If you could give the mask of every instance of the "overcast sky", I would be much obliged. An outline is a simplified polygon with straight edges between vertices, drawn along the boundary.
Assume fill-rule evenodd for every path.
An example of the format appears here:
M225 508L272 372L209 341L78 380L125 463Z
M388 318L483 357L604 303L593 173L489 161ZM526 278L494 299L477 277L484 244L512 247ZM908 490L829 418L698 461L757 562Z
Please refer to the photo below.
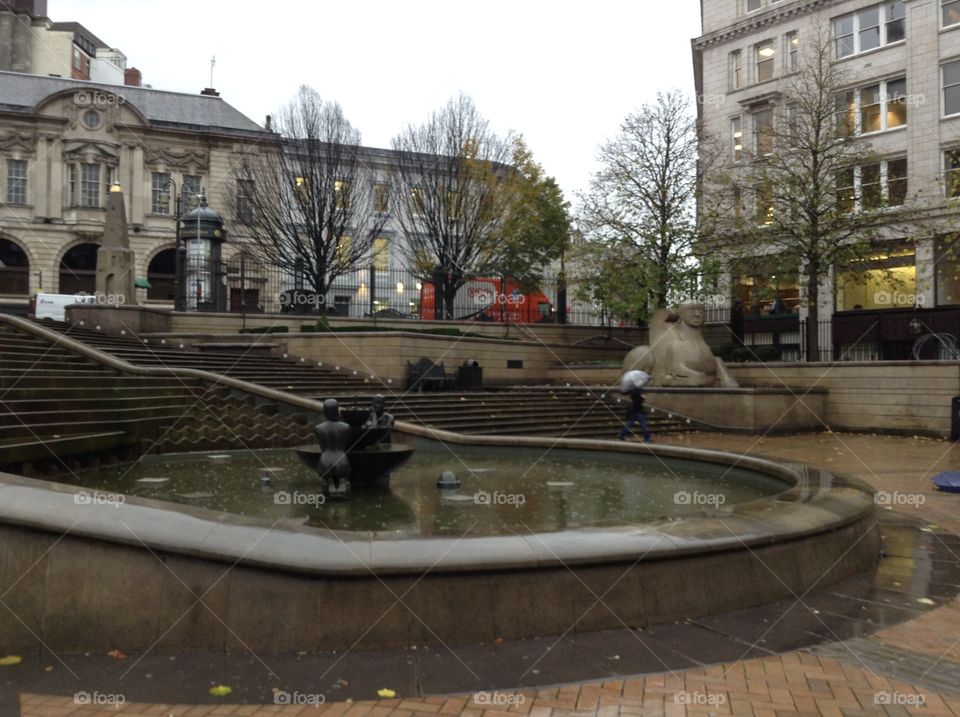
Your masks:
M419 123L459 90L473 97L479 109L498 131L520 131L547 173L555 176L571 201L573 191L587 187L598 145L616 132L622 117L663 90L678 87L693 96L690 38L699 34L699 1L691 0L657 3L650 0L591 0L587 2L549 2L545 0L292 0L261 3L220 0L49 0L48 13L54 21L79 21L108 45L119 48L154 88L196 93L209 83L211 56L215 55L214 84L225 100L259 123L292 98L300 84L311 84L325 99L337 100L368 146L388 147L392 136L408 123Z

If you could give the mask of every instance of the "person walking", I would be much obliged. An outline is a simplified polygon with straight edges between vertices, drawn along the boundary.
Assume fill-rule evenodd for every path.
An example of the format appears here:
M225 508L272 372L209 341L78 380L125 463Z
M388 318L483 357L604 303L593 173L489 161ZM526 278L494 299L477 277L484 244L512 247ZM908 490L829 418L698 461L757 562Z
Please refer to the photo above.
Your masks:
M630 433L633 426L639 424L644 437L644 442L651 443L651 435L648 426L645 414L644 397L642 391L639 386L634 385L629 392L631 402L628 406L627 411L627 423L618 436L620 440L625 440Z

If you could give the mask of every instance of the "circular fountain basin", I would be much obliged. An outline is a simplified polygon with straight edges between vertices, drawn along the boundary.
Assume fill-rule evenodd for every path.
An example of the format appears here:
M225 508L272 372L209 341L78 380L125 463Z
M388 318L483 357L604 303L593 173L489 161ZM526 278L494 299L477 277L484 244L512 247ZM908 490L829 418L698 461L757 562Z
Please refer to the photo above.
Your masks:
M272 482L266 487L234 457L206 462L247 487L224 503L169 466L148 465L151 476L171 478L165 482L138 482L141 472L83 488L7 475L0 476L0 573L9 585L38 561L46 563L41 578L19 581L5 600L19 605L18 614L54 650L111 648L121 635L125 649L170 648L226 649L240 638L249 649L269 651L387 647L429 642L465 643L654 624L750 606L806 591L868 568L880 555L872 491L867 485L818 469L717 452L572 439L468 438L474 449L450 444L419 444L416 458L395 472L388 488L334 504L321 503L314 485L270 462ZM545 467L535 478L504 474L498 459L512 454L526 466ZM463 483L460 494L438 493L433 485L443 466L455 471ZM36 650L36 637L13 626L4 642L25 651ZM276 502L278 492L308 496L301 504ZM658 466L665 472L651 482L637 476Z

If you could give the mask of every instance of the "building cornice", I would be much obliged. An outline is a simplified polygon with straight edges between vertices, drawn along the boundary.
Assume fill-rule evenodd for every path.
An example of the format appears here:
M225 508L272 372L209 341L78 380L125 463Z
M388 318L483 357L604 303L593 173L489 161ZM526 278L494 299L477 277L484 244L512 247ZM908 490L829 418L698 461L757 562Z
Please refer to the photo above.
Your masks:
M709 47L723 44L737 38L753 34L761 29L777 25L802 15L810 13L836 3L840 0L801 0L780 8L770 9L763 12L751 15L723 28L693 39L692 44L694 50L702 50Z

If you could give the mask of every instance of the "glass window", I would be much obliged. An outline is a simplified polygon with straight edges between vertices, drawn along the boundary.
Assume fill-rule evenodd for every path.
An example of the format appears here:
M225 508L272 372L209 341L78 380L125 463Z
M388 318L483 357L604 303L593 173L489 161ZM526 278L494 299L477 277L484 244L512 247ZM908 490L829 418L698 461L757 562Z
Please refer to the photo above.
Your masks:
M902 0L894 2L890 2L885 5L885 43L888 44L898 42L905 39L905 7Z
M797 31L793 31L786 34L785 40L787 60L786 65L787 69L792 72L799 70L799 39Z
M374 184L373 193L373 208L376 213L387 213L389 210L389 186L381 183Z
M841 58L875 49L884 45L899 42L905 39L905 9L903 0L893 0L868 7L853 13L838 17L833 19L833 30L834 50L837 58Z
M936 243L936 302L938 306L960 304L960 237L952 236L938 239Z
M774 205L773 186L768 182L762 182L756 187L755 219L760 224L768 225L773 223L774 213Z
M881 117L881 107L880 84L862 88L860 92L860 125L862 133L876 132L882 130Z
M943 27L946 27L960 23L960 0L942 0L942 23Z
M172 195L172 186L170 182L170 174L162 172L152 172L151 197L151 211L155 214L159 214L166 215L171 213Z
M350 257L352 246L352 237L344 235L340 237L337 242L336 255L336 260L343 265L350 263Z
M859 30L859 51L861 52L876 48L880 46L880 6L874 6L858 12Z
M183 175L182 180L181 198L182 204L182 211L185 212L191 211L199 205L199 196L202 192L201 179L200 175Z
M883 206L883 197L881 177L881 163L865 165L860 168L861 200L863 209L868 210L877 209Z
M849 56L856 52L856 46L854 32L854 17L852 14L837 18L834 22L834 31L835 53L838 58Z
M375 269L379 271L386 271L389 267L389 246L387 238L383 237L376 237L373 242L373 264Z
M100 165L96 164L83 163L81 167L80 206L90 208L100 208Z
M739 49L730 53L730 87L734 90L739 89L743 86L742 69L742 53Z
M336 205L336 208L341 210L348 209L350 205L350 184L345 180L336 180L334 183L334 189Z
M769 80L774 77L774 66L776 53L775 42L772 40L767 40L757 44L756 49L756 81L761 82Z
M799 271L786 269L774 261L757 259L751 262L747 270L742 274L733 278L734 296L742 306L746 317L755 318L796 314L800 303Z
M911 308L915 305L916 289L916 266L914 249L902 246L878 250L863 258L854 269L848 267L837 267L836 278L836 307L838 311L902 308Z
M761 0L746 0L746 4L747 12L752 12L757 10L761 8Z
M411 189L411 202L414 213L418 215L422 215L426 212L425 197L423 189L419 187L415 187Z
M960 197L960 150L951 150L944 153L944 165L945 193L948 198L956 198Z
M855 211L856 205L855 170L851 167L836 172L835 178L837 202L837 207L838 211L846 213Z
M245 222L250 222L253 218L253 206L252 202L255 189L255 184L254 180L246 179L239 179L237 182L237 193L236 204L238 219Z
M856 135L856 95L854 91L849 91L838 95L836 104L837 108L837 132L840 137L848 137Z
M900 79L887 81L886 86L886 128L890 129L907 124L907 112L906 79L901 77Z
M756 152L759 156L772 154L774 148L773 135L773 109L766 109L755 112L753 116L754 126L754 139Z
M953 61L942 66L943 82L943 111L944 115L951 115L960 113L960 61Z
M7 176L6 199L7 203L14 204L26 204L27 200L27 164L26 160L7 159Z
M736 117L731 120L731 128L733 155L734 161L739 161L742 156L743 142L742 119L741 117Z
M906 157L901 159L891 160L887 162L887 179L888 197L887 202L889 206L900 206L904 204L906 199L908 185L907 170L908 166Z

